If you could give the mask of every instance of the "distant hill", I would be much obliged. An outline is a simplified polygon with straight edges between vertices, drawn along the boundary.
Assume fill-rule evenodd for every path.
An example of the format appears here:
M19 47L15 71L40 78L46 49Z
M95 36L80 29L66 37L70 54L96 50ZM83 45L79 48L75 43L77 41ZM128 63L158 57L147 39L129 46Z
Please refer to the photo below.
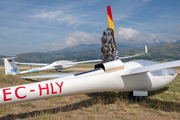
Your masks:
M145 45L152 46L167 44L176 43L180 43L180 40L168 40L158 39L154 39L150 42L147 43L143 42L145 43L129 44L123 44L117 43L117 47L119 51L122 50L124 50L134 48L139 48ZM81 44L79 45L67 48L57 51L46 52L48 53L46 54L59 54L67 52L78 52L92 50L99 49L101 48L101 44Z
M131 59L145 59L157 61L166 61L179 60L180 58L180 44L176 43L172 43L170 44L161 45L153 46L148 46L148 54L141 56L133 58ZM135 48L137 49L132 49L120 51L119 54L121 55L125 55L129 54L131 55L135 53L140 53L138 52L142 51L142 48Z
M46 52L49 54L58 54L66 52L73 52L71 51L76 52L87 51L88 50L99 49L101 45L102 44L87 44L89 45L85 44L82 44L75 46L63 49L62 50L56 51Z
M50 63L59 60L78 60L76 61L83 60L100 59L101 53L100 48L101 50L101 44L91 44L87 45L85 44L81 44L76 46L64 49L58 51L54 51L43 53L40 52L24 53L16 55L19 58L15 60L17 61L24 62L33 62L46 63ZM129 45L117 44L118 50L123 50L131 48L136 48L140 46L139 44L137 45L133 44Z
M3 62L1 59L7 57L5 56L0 55L0 66L1 64L2 66Z
M81 44L79 45L67 48L57 51L46 52L49 54L59 54L67 52L79 52L91 50L95 50L96 49L100 50L102 45L100 44L87 44L89 45L85 44ZM118 51L119 50L123 50L133 48L137 48L142 46L146 44L141 45L143 44L117 44Z
M180 40L169 40L157 39L153 39L150 43L150 44L155 45L160 45L174 43L179 42Z
M100 44L98 45L99 44L86 45L82 44L74 47L64 49L59 51L55 51L44 53L39 52L27 53L19 54L15 56L19 57L16 59L16 61L21 62L28 62L47 63L51 63L58 60L74 60L79 61L96 59L100 59L101 54L102 55L100 50L101 46ZM180 59L180 43L172 43L170 44L159 45L153 46L148 46L148 51L149 53L145 55L139 57L131 58L132 60L135 59L147 59L151 60L160 61L167 60L165 61L174 60ZM119 56L126 56L133 55L144 52L144 47L138 47L141 45L122 45L118 44ZM7 56L5 56L0 56L0 58L3 58ZM122 60L125 61L129 61L129 59L125 59L127 60ZM3 63L1 60L0 64L2 65Z
M51 54L47 53L35 52L31 52L33 53L25 53L16 55L18 58L23 59L24 59L23 62L27 61L28 62L35 62L33 61L40 62L45 62L49 61L49 59L53 57Z

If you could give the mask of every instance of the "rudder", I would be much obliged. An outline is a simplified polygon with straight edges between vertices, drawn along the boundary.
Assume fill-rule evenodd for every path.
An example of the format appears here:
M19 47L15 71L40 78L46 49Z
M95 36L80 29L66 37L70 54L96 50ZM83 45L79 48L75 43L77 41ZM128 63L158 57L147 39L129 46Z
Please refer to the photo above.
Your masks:
M9 58L2 58L4 59L5 73L7 76L8 74L13 75L20 74L19 70L15 62L14 58L17 58L15 57L11 57Z

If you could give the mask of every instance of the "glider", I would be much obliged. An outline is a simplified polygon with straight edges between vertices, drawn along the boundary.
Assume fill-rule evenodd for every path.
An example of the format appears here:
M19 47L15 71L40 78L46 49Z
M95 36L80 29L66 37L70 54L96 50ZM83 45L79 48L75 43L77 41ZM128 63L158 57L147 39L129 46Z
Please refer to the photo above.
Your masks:
M4 105L9 104L34 100L53 97L61 96L65 96L77 94L97 92L118 91L133 91L133 96L135 96L138 100L142 100L144 96L148 96L148 91L156 90L165 86L173 81L178 74L171 68L180 66L180 60L163 63L159 63L154 61L146 60L136 60L124 63L120 60L113 57L116 59L111 61L105 62L95 65L95 68L92 70L63 77L40 82L38 82L10 87L2 88L0 90L0 105Z
M63 60L59 61L56 61L50 64L40 63L23 63L15 62L14 58L17 58L15 57L10 57L9 58L5 58L1 59L4 60L5 69L5 73L6 75L10 74L13 75L22 74L34 72L49 70L55 70L60 71L64 69L66 69L72 67L73 67L79 63L86 63L99 62L102 60L95 60L83 61L75 62ZM20 72L16 64L29 65L36 65L41 66L41 65L44 67L39 67L37 68L24 71L22 71Z
M78 64L83 63L90 63L99 62L103 61L101 59L97 60L80 61L76 62L69 61L65 60L56 61L50 64L46 63L27 63L15 62L15 60L14 59L18 57L10 57L8 58L2 58L2 60L4 60L5 69L5 73L6 75L10 74L13 75L29 73L34 72L49 70L55 70L59 72L60 71L64 69L70 68L73 67ZM18 66L17 68L17 64L26 65L42 66L44 67L40 67L24 71L19 71ZM119 59L123 59L130 58L146 54L147 53L148 53L147 47L145 44L145 52L143 53L138 54L130 56L123 57L119 57Z

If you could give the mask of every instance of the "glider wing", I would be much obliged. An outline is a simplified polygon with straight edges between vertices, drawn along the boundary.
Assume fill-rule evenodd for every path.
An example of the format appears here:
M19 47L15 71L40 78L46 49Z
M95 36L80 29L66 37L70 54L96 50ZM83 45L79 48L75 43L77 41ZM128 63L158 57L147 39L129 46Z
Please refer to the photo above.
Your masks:
M132 69L128 71L121 75L123 76L137 74L141 73L150 72L161 70L165 69L172 68L180 66L180 60L176 60L178 61L173 61L169 62L156 64L142 67L137 68L133 69Z
M49 64L47 63L27 63L15 62L16 64L23 65L27 65L40 66L44 66Z
M76 74L77 73L63 73L61 74L56 74L44 75L34 76L30 76L20 77L23 78L27 79L36 78L59 78L69 76Z
M145 52L143 53L138 54L130 56L123 57L119 57L119 59L123 59L130 58L138 56L143 55L149 52L148 51L146 44L145 46Z

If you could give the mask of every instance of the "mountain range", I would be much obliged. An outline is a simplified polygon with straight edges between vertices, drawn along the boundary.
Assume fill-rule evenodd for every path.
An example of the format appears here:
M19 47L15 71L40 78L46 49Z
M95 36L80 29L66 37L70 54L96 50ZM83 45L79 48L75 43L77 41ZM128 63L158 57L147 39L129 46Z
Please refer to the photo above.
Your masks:
M14 59L19 62L24 62L51 63L55 61L62 60L67 60L80 61L87 60L100 59L100 57L102 54L100 50L101 46L101 44L91 44L87 45L85 44L81 44L76 46L64 49L57 51L46 52L46 53L39 52L23 53L17 55L15 56L19 58ZM134 59L146 59L159 61L164 60L171 60L180 59L180 44L179 40L167 41L165 41L161 39L155 39L150 43L146 43L147 46L148 44L148 49L149 53L145 55L139 57L131 58ZM133 55L144 52L144 47L145 43L140 43L142 44L117 44L118 52L119 52L119 56L126 56ZM4 58L9 56L0 56L0 58ZM0 64L2 65L3 63L1 60ZM171 42L175 42L176 43L171 43Z

